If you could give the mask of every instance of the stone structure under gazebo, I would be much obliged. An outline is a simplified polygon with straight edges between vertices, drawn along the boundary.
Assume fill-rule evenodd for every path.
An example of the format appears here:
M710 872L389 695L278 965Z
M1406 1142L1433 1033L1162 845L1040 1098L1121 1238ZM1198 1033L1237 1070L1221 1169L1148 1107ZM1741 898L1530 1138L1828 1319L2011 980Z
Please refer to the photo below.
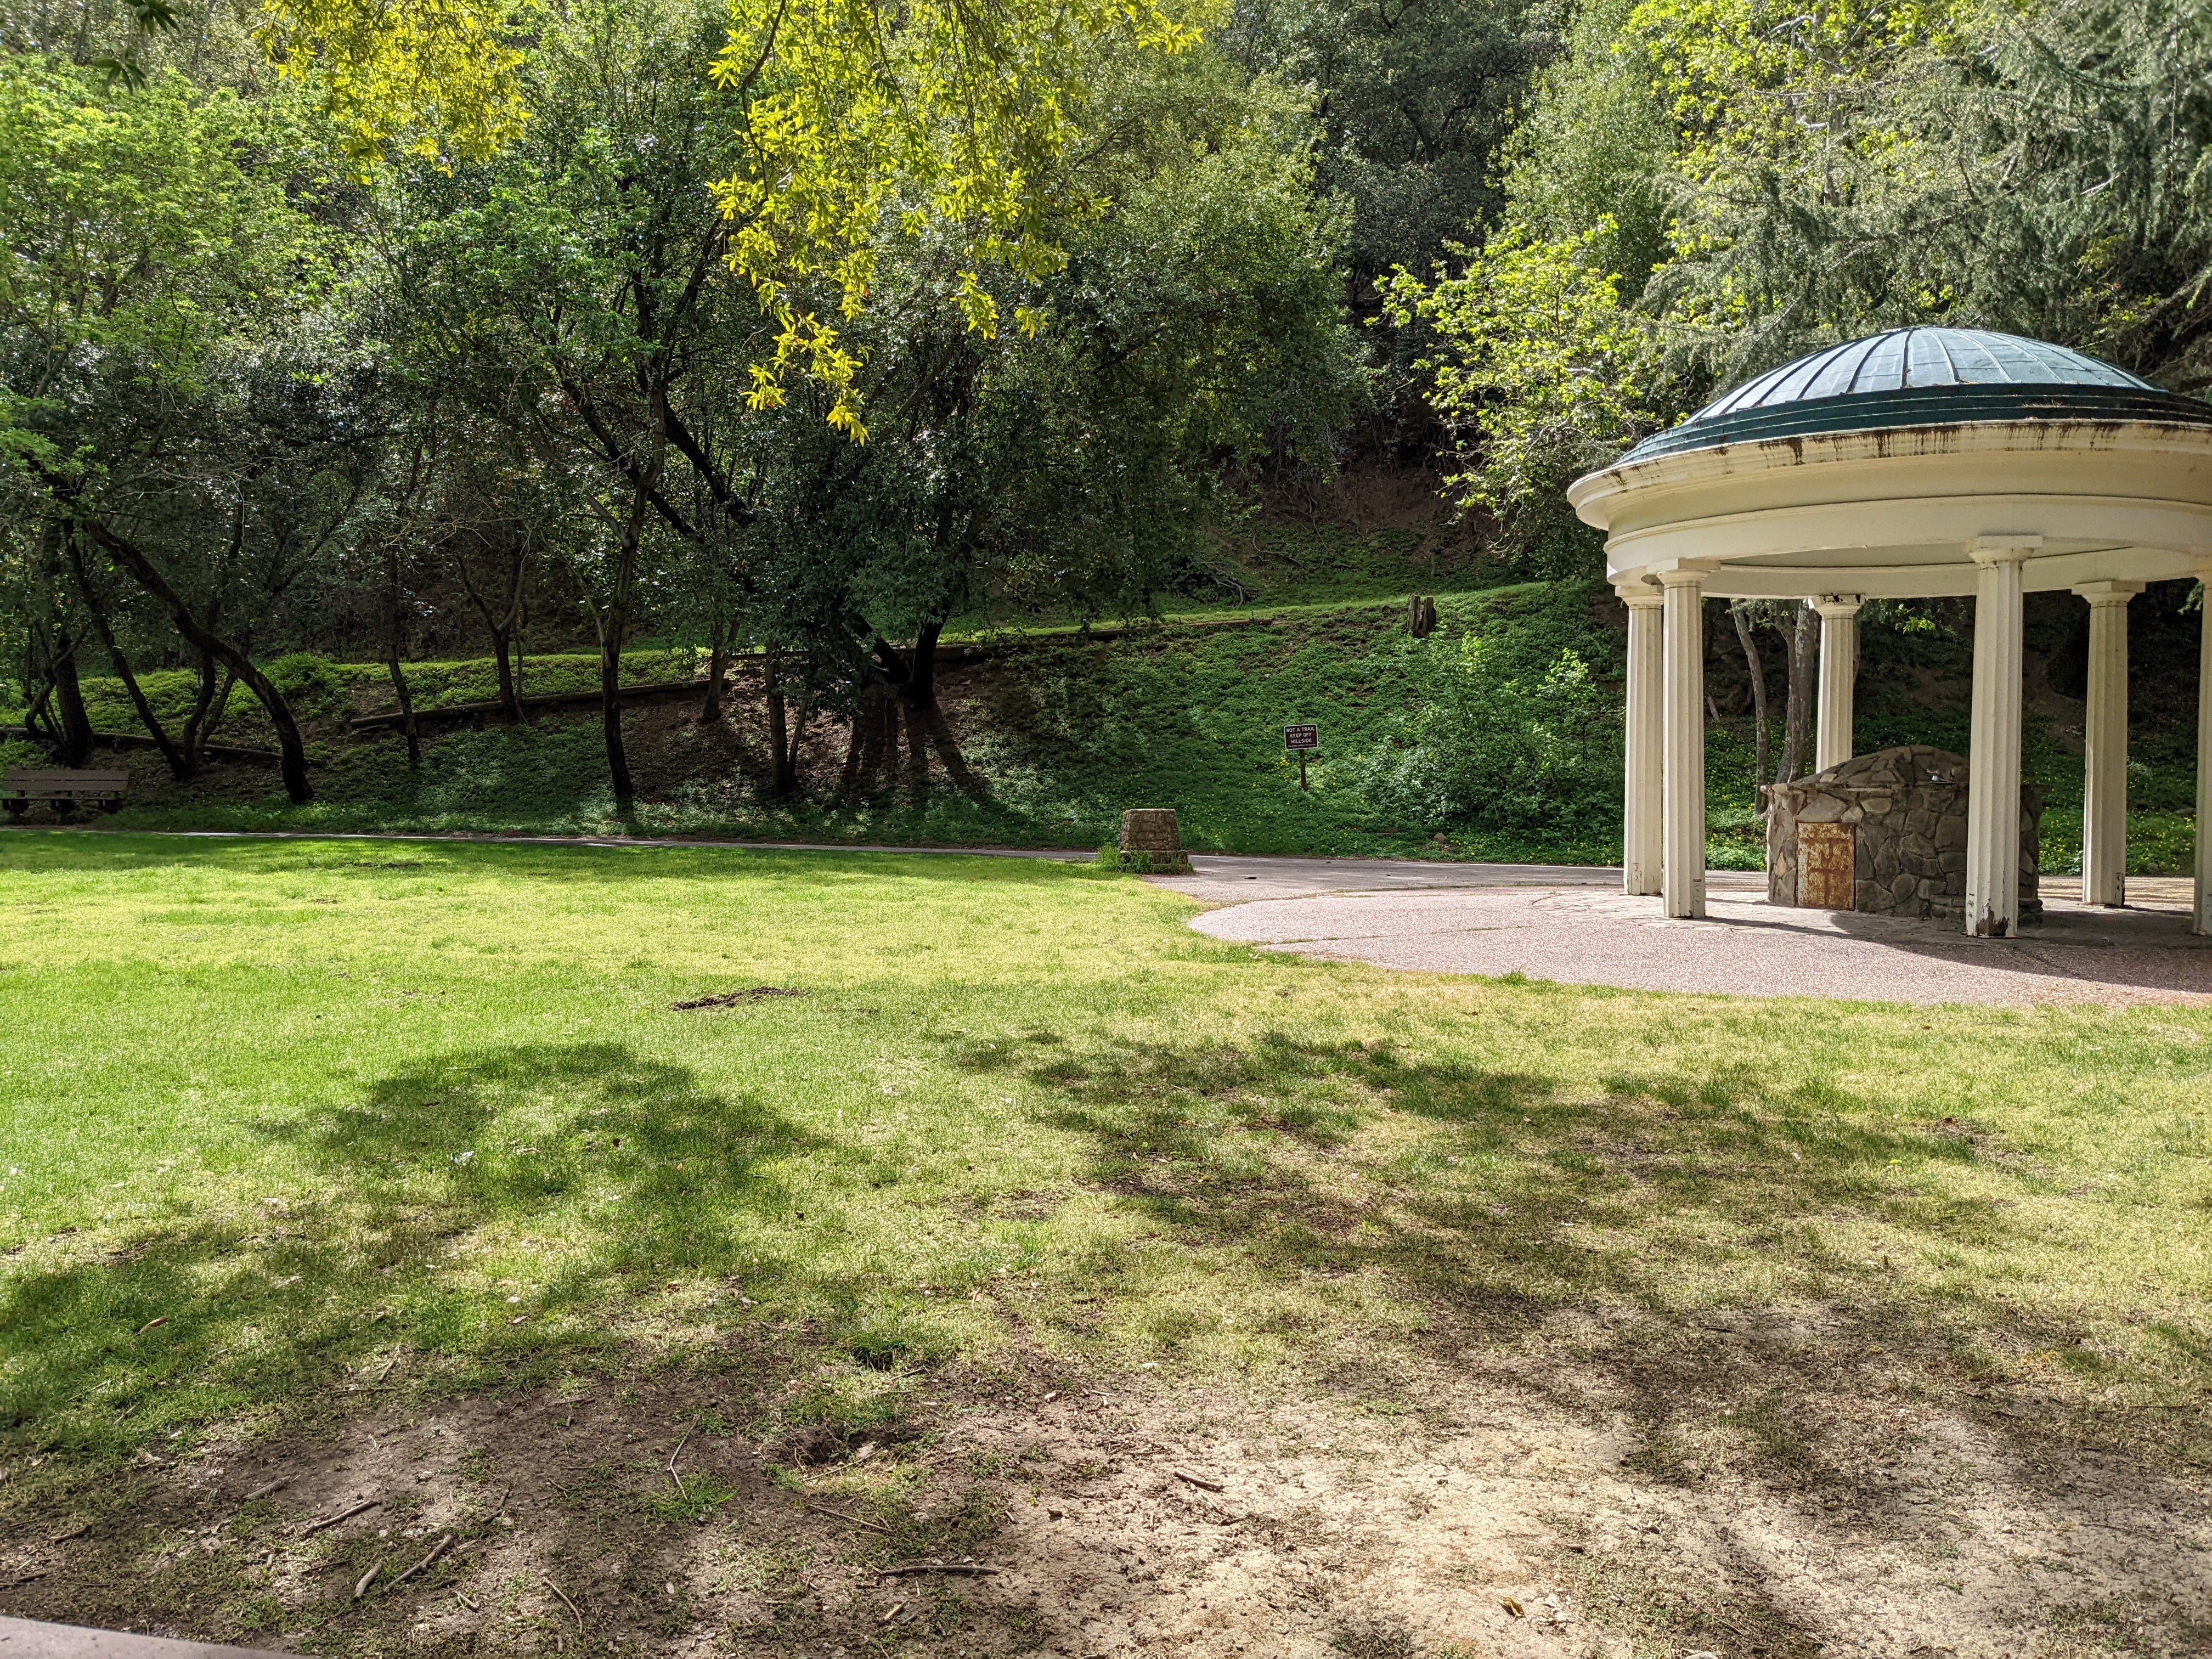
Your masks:
M1931 746L1911 745L1874 751L1790 783L1766 786L1768 896L1772 903L1879 915L1951 920L1965 915L1969 767L1966 759ZM2024 921L2040 915L2040 830L2045 790L2030 784L2021 788L2018 913Z
M2045 343L1974 330L1911 327L1833 347L1759 376L1571 486L1570 499L1583 520L1607 532L1608 574L1629 610L1625 882L1627 892L1659 894L1668 917L1704 915L1705 861L1703 600L1707 597L1810 599L1822 618L1815 766L1824 774L1851 758L1858 610L1866 599L1974 598L1973 679L1959 916L1969 934L2004 937L2021 922L2023 593L2068 588L2091 605L2085 748L2084 899L2095 905L2124 903L2126 819L2126 605L2148 582L2212 574L2212 404L2160 390L2103 362ZM2207 607L2201 654L2197 820L2212 824L2212 607ZM2212 834L2197 837L2195 931L2212 933Z

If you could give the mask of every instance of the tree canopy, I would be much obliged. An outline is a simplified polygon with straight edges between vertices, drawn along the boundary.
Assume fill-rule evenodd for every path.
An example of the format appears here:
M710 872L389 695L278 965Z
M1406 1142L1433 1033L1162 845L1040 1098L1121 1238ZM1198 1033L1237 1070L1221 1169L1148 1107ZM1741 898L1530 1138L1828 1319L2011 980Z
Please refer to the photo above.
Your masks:
M614 793L630 794L620 695L623 653L645 619L728 653L764 647L792 717L771 746L785 781L809 711L890 711L939 744L931 653L951 617L991 601L1141 611L1224 509L1224 471L1262 453L1323 466L1362 384L1340 299L1341 212L1314 186L1312 98L1205 45L1196 23L1146 4L723 6L684 0L600 0L506 14L466 6L272 8L259 41L280 75L169 30L123 76L95 41L10 58L0 121L0 225L13 256L1 438L15 461L9 640L37 728L65 747L79 659L197 662L202 707L182 732L148 721L180 771L194 768L236 682L261 697L283 735L288 785L302 799L311 787L282 690L255 661L310 592L377 622L403 703L407 640L428 591L463 592L495 640L507 706L530 595L597 634Z
M1457 432L1467 498L1507 512L1528 544L1570 548L1577 536L1556 504L1566 477L1732 382L1820 345L1905 323L1940 320L2002 329L2079 346L2184 392L2212 385L2212 10L2173 0L2081 0L2014 7L1832 0L1808 8L1761 0L1589 0L1562 56L1537 78L1534 106L1509 143L1504 215L1455 268L1410 271L1395 291L1401 308L1434 321L1441 338L1432 362L1437 401ZM1481 299L1534 267L1580 301L1536 318Z
M1733 380L1824 343L1917 319L1992 325L2084 347L2185 392L2212 384L2212 13L2198 0L1825 0L1810 9L1747 0L275 0L245 12L204 0L91 0L73 10L0 3L0 645L34 740L66 758L90 747L78 675L114 672L179 774L200 765L237 690L269 710L294 796L311 791L284 653L342 637L383 656L404 710L410 653L470 618L497 659L502 708L521 717L521 660L532 637L597 641L611 786L627 798L622 662L641 634L698 645L710 714L738 653L760 653L774 787L799 788L806 732L828 716L850 733L847 787L964 774L934 699L936 641L964 617L1129 616L1210 580L1219 539L1280 486L1371 464L1383 422L1482 526L1502 567L1535 574L1594 572L1596 544L1565 507L1565 483ZM163 714L135 689L143 665L189 671L189 711Z

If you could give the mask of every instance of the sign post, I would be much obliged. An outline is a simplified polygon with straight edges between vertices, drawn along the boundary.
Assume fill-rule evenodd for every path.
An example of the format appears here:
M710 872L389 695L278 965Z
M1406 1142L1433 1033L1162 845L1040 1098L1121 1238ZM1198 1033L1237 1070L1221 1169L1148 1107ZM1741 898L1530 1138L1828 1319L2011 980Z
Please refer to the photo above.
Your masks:
M1299 764L1300 786L1302 790L1307 789L1307 761L1309 753L1319 750L1318 725L1311 724L1293 724L1283 728L1285 750L1297 753Z

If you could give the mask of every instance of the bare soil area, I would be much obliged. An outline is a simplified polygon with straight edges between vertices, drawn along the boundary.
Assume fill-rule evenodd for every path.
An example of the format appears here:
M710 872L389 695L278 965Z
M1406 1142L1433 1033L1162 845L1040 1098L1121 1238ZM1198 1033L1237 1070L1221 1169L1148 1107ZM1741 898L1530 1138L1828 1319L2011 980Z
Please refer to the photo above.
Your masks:
M83 1492L0 1547L0 1611L343 1654L1139 1655L1626 1659L1842 1654L2036 1658L2212 1652L2212 1531L2203 1482L2097 1436L2057 1402L1969 1384L1940 1401L1835 1322L1808 1315L1785 1326L1718 1315L1706 1328L1552 1331L1543 1360L1475 1352L1385 1370L1362 1360L1294 1388L1182 1382L1156 1370L1107 1378L1022 1370L914 1376L887 1395L898 1407L866 1428L793 1420L813 1376L735 1346L702 1366L641 1370L507 1395L380 1405L384 1382L357 1382L316 1428L214 1445L188 1464L142 1463L131 1492ZM1732 1385L1753 1368L1772 1387L1762 1405Z

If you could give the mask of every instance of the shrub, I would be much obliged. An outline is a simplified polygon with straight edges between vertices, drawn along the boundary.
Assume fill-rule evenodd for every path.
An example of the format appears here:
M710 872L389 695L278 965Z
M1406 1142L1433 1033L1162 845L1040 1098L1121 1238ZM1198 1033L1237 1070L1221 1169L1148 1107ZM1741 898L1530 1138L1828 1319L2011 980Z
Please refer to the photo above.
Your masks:
M1116 840L1109 840L1102 845L1095 866L1101 872L1141 874L1187 874L1194 872L1187 852L1165 853L1124 852Z
M1471 634L1455 642L1436 638L1408 645L1414 701L1397 737L1362 761L1358 787L1376 808L1415 819L1425 828L1458 827L1496 832L1618 831L1620 738L1617 720L1580 654L1565 649L1538 673L1514 666L1498 642Z

